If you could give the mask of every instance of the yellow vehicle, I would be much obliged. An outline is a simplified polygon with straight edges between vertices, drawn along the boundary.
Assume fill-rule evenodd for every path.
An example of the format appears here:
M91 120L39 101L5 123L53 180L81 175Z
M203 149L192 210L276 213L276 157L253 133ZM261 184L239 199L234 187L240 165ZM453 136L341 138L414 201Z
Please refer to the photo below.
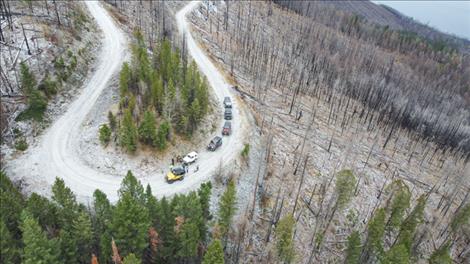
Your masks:
M171 168L171 170L167 173L166 178L167 182L170 183L171 183L178 180L183 180L185 175L185 169L181 166L178 166Z

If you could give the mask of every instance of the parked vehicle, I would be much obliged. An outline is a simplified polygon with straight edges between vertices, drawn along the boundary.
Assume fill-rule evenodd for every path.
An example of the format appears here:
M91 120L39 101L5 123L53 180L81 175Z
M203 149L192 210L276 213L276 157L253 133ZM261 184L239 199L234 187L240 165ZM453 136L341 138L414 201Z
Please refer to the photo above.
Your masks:
M231 108L226 108L224 114L224 119L227 120L232 120L232 113Z
M194 151L189 153L183 158L183 162L187 164L190 164L194 162L198 159L198 153Z
M230 135L232 131L231 130L231 122L229 121L225 121L222 131L222 135Z
M218 136L217 136L213 138L209 144L207 148L211 151L215 151L216 149L222 145L222 138Z
M168 183L172 183L175 181L179 180L183 180L186 172L184 168L181 166L177 166L172 168L171 169L168 173L167 172L166 179Z
M224 101L223 101L225 109L226 108L232 108L232 103L230 97L224 97Z

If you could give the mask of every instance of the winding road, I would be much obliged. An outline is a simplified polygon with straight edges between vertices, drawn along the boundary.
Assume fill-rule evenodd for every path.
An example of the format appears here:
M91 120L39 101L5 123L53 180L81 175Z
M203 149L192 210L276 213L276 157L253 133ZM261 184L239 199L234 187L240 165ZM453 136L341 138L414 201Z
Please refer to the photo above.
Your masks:
M126 171L118 175L105 174L85 164L78 153L80 133L89 113L102 93L104 89L111 89L108 84L113 75L120 69L128 51L129 46L124 34L100 3L96 1L87 1L86 5L103 33L102 47L97 66L95 71L89 80L85 82L84 87L80 95L69 107L67 111L48 128L36 146L28 151L28 155L20 156L7 165L7 172L14 178L22 178L33 187L36 182L47 182L47 186L43 190L31 188L31 190L45 195L50 195L50 188L56 177L61 177L77 196L78 200L91 203L92 195L95 189L99 189L105 193L111 201L115 202L118 198L117 190ZM223 109L222 101L224 97L232 95L233 108L232 135L223 139L223 145L214 152L209 152L204 149L199 150L198 172L190 172L183 181L167 184L163 175L136 175L144 185L149 184L157 197L166 196L195 189L203 182L209 179L220 164L227 164L234 160L241 150L243 138L242 132L246 119L222 74L218 70L197 44L191 34L186 16L200 3L196 1L188 4L175 15L180 34L186 32L187 43L189 52L201 71L207 78L220 105L220 128L212 135L208 135L207 142L215 135L220 135L220 130L224 121L222 117Z

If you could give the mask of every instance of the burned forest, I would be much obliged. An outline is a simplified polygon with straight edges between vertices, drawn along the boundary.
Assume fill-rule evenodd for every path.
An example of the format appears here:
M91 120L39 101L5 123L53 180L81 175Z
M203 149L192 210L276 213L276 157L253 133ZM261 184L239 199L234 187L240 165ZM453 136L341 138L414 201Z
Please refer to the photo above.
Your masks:
M469 63L468 44L443 38L429 38L400 27L383 26L345 9L336 8L324 2L275 1L240 3L228 2L203 4L191 17L199 36L199 43L210 52L212 59L225 69L236 90L253 109L265 145L255 188L245 217L257 220L245 232L250 239L235 247L235 258L252 257L251 261L266 263L277 258L273 230L283 216L289 214L294 218L293 249L296 253L295 263L338 262L347 257L349 236L355 232L359 258L346 263L398 263L390 260L403 252L405 261L418 262L428 259L437 250L448 252L459 263L468 259L468 233L456 234L449 231L453 216L468 205L470 171L468 166L470 150ZM386 232L377 235L373 246L370 241L372 220L382 213ZM354 186L347 206L340 206L342 186ZM403 229L411 221L417 221L408 242L403 239ZM345 173L353 176L342 184L339 178ZM404 201L403 208L394 203L399 200ZM419 220L411 220L414 214L420 214ZM421 205L420 213L413 210Z

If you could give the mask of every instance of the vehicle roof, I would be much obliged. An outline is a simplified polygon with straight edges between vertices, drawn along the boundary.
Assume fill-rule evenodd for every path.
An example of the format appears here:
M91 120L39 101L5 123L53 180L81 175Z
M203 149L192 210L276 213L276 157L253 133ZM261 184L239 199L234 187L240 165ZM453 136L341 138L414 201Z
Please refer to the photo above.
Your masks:
M193 151L189 153L188 152L187 156L193 156L197 155L197 152Z
M183 172L185 171L183 167L181 166L175 166L177 167L174 167L170 170L174 173L176 172L180 171L178 172Z
M231 122L229 121L225 121L224 126L225 127L231 127Z
M222 139L222 138L218 136L215 137L211 140L215 142L216 141L218 141Z
M231 113L232 112L230 108L226 108L225 111L225 113Z
M228 100L229 102L231 100L229 96L225 96L227 97L224 97L224 101Z

